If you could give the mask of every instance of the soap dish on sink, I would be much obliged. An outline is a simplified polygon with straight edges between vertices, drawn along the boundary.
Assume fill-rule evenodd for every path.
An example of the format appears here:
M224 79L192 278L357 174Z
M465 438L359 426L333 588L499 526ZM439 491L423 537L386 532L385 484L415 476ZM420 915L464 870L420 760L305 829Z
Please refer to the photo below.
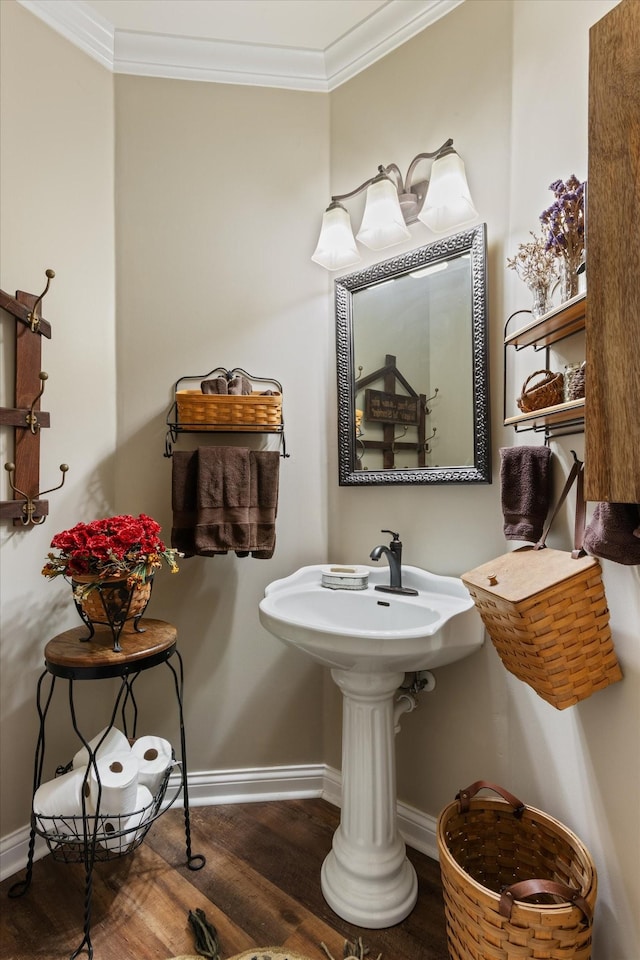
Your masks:
M323 587L336 590L340 589L347 590L362 590L367 589L368 583L369 572L367 568L362 566L342 565L329 565L321 567L321 582Z

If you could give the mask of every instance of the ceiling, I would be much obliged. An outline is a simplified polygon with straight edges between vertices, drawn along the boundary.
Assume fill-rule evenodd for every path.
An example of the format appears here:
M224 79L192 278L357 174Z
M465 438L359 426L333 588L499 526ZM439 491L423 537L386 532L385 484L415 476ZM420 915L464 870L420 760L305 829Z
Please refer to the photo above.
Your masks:
M114 73L257 85L329 92L449 12L464 0L18 0L18 2Z

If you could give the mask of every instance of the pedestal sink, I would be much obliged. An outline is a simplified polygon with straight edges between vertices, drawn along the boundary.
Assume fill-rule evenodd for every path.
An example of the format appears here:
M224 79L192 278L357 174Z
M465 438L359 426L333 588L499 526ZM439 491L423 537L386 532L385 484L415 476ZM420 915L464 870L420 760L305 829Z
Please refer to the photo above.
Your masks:
M388 568L369 568L369 584L366 590L330 590L321 585L323 566L305 566L292 575L269 585L259 606L260 623L275 636L331 669L333 679L343 693L342 790L341 821L321 873L321 888L327 903L342 919L369 929L389 927L403 920L412 910L417 898L417 878L397 829L395 771L394 697L407 672L438 668L470 655L483 645L483 624L466 589L459 579L435 575L411 566L403 566L403 584L419 591L416 597L377 592L374 585L388 583Z

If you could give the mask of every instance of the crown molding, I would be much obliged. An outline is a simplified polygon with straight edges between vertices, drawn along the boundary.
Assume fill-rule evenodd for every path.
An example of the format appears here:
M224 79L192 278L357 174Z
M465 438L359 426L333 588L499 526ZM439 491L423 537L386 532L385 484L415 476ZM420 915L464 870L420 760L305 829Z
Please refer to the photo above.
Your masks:
M327 90L333 90L365 69L459 6L464 0L393 0L324 51Z
M115 31L111 24L86 5L75 0L17 0L22 6L91 57L109 69L113 71Z
M113 67L114 73L142 76L261 86L324 92L328 90L324 67L324 54L318 51L263 45L116 31L115 57Z
M153 77L263 86L318 92L330 92L448 13L465 0L391 0L377 12L322 51L261 44L210 40L119 30L80 0L17 0L21 5L113 73Z

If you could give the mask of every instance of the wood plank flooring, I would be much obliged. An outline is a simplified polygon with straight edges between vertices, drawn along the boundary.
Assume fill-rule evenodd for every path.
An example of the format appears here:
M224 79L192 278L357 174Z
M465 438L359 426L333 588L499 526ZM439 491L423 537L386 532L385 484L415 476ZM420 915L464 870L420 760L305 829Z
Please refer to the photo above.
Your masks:
M361 937L373 960L382 953L382 960L447 960L446 934L438 863L413 850L407 850L419 878L418 906L403 923L383 930L365 930L341 920L327 905L320 891L320 869L339 819L339 810L320 798L201 807L191 809L192 852L205 854L208 863L198 873L185 868L184 812L171 809L151 828L144 843L131 855L95 867L93 887L91 936L95 960L160 960L197 952L187 912L200 907L217 930L221 960L257 947L280 946L314 960L327 960L319 943L324 942L336 960L342 959L344 941ZM35 864L31 887L22 898L8 899L8 888L25 874L6 879L0 886L0 960L56 960L70 956L82 940L84 888L83 865L58 863L48 857Z

